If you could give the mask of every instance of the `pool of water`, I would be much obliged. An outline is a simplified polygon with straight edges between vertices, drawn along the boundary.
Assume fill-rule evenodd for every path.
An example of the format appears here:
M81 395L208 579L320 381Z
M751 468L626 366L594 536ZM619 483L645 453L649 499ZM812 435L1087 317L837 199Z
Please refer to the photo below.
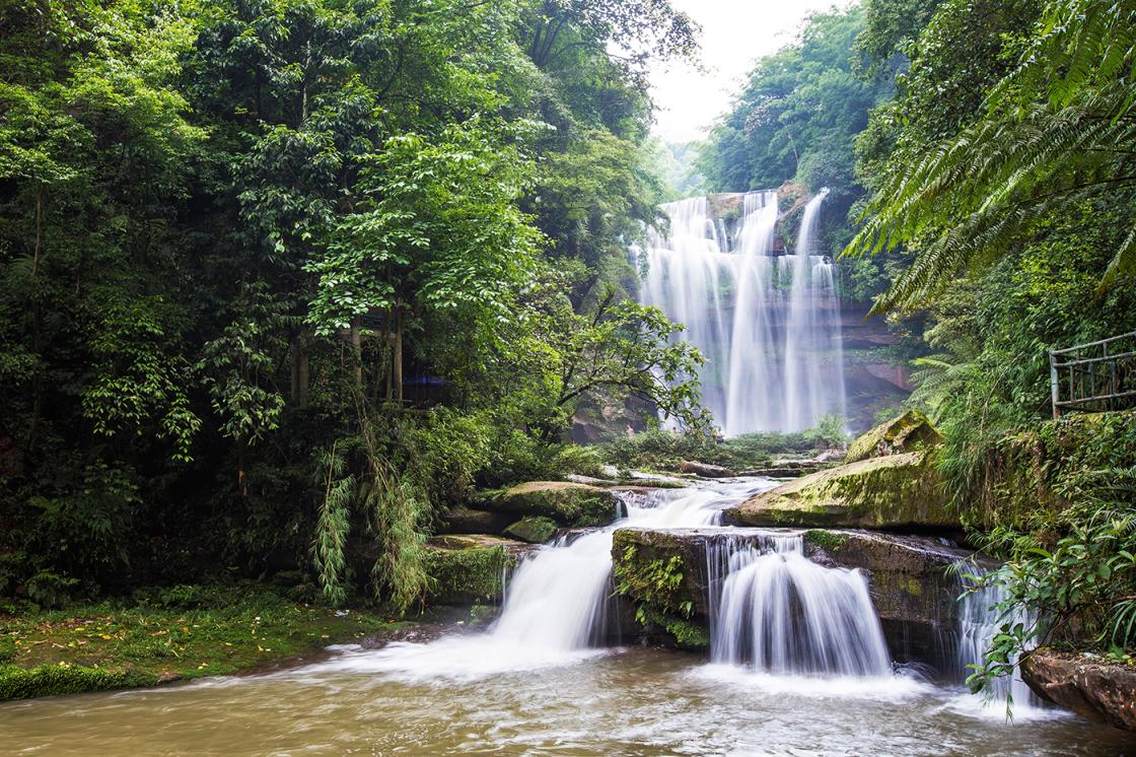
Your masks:
M866 679L776 678L708 664L698 656L657 649L635 648L581 652L556 660L518 660L515 664L479 665L477 640L443 640L432 645L395 644L376 652L344 647L328 660L302 668L258 676L216 679L157 689L56 698L0 704L0 754L88 755L225 754L478 754L661 755L665 754L880 755L1105 755L1136 754L1132 735L1057 712L1023 712L1010 724L999 706L984 708L966 693L901 676Z

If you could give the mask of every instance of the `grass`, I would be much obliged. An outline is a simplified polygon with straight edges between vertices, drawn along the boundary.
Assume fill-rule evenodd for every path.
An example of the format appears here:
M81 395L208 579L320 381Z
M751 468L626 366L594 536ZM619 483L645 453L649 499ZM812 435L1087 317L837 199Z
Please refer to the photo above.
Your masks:
M0 701L117 688L155 685L169 681L236 673L275 665L315 651L329 644L351 641L400 626L399 622L370 611L343 611L290 601L260 586L208 587L187 586L155 591L130 607L107 603L75 607L64 610L0 613Z

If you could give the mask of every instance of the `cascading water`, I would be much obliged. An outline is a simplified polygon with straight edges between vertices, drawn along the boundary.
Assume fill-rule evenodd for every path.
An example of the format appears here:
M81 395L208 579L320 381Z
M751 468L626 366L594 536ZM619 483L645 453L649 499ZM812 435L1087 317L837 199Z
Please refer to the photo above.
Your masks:
M961 609L959 618L958 663L964 677L972 672L971 666L980 664L1004 621L996 607L1006 599L1005 590L997 584L991 584L967 593L961 600ZM997 677L985 698L990 706L1002 706L1011 696L1016 716L1043 708L1043 703L1022 679L1016 664L1012 676ZM1022 622L1027 628L1036 624L1036 618L1032 614L1022 613L1012 618L1016 622Z
M746 666L760 672L778 674L888 677L892 673L890 656L862 574L858 571L823 567L805 558L801 534L766 534L740 545L736 539L728 539L708 551L712 599L724 564L725 574L717 600L711 602L711 655L714 662Z
M723 509L776 485L771 479L741 479L709 482L683 489L659 489L645 499L631 495L622 499L628 516L601 530L566 536L522 561L510 579L501 615L485 634L445 637L429 644L395 643L363 657L345 657L342 664L355 670L370 669L417 678L475 678L504 671L564 663L596 653L595 648L603 636L608 598L611 592L612 534L619 527L671 528L716 525Z
M671 221L667 236L649 234L648 271L641 290L642 302L659 307L673 320L687 326L682 338L697 346L708 359L701 375L704 402L728 437L754 431L798 431L815 425L824 414L844 415L845 409L839 306L831 260L814 253L817 222L826 192L822 191L805 206L795 254L790 258L774 254L778 208L776 191L758 191L740 196L741 213L733 239L721 218L713 218L708 198L691 198L662 206Z

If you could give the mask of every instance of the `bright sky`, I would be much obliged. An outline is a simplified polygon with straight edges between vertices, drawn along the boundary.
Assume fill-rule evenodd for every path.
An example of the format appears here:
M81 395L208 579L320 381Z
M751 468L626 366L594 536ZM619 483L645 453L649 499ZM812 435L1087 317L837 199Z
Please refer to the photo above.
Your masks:
M655 133L667 142L686 142L703 137L718 116L726 111L756 59L773 52L793 41L805 18L812 12L848 6L851 0L672 0L673 6L689 15L702 26L701 47L705 72L699 72L691 66L673 64L653 70L650 77L653 97L657 106Z

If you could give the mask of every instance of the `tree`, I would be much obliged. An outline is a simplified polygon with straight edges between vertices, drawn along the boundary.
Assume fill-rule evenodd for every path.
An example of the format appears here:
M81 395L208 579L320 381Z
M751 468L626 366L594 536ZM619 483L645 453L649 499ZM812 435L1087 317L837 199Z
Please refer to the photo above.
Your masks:
M865 224L847 248L848 254L864 254L907 244L920 249L913 263L877 303L876 310L915 305L928 300L965 267L986 264L1002 256L1031 231L1031 226L1051 213L1084 201L1130 202L1136 177L1132 156L1136 145L1136 122L1131 95L1133 23L1136 19L1136 5L1088 0L1057 0L1047 3L1034 35L1019 57L1017 66L988 91L980 118L904 160L903 169L894 163L865 212ZM1136 272L1136 231L1122 242L1100 280L1104 287Z

